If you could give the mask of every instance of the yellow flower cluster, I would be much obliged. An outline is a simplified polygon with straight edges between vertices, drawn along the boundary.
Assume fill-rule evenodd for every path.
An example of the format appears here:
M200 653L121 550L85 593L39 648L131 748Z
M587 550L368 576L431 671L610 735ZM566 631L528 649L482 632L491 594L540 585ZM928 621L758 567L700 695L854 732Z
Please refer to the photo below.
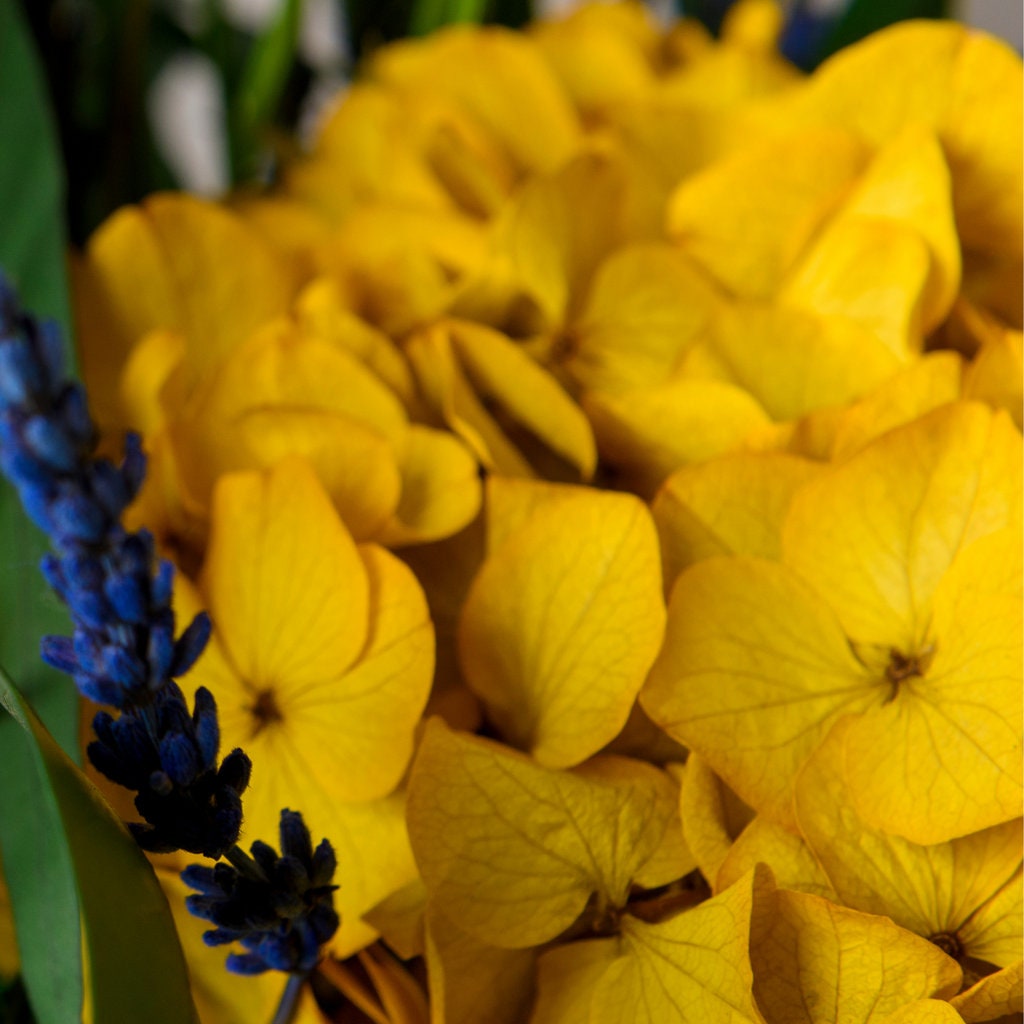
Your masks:
M368 1019L396 1024L835 1024L991 1021L1021 1011L1021 498L1022 65L1005 45L952 23L904 23L846 50L803 79L774 52L781 14L769 0L743 0L715 41L687 20L662 30L637 2L592 5L522 33L467 26L382 48L329 114L310 154L286 166L275 188L214 203L165 194L114 214L74 263L78 328L87 383L106 430L142 430L152 468L133 520L149 527L183 570L176 598L183 618L206 606L216 623L213 645L184 683L215 692L226 746L243 745L255 763L243 838L272 837L281 806L297 807L338 852L342 925L330 952L361 961L346 977ZM205 1024L269 1021L282 979L233 980L180 914ZM183 887L161 862L177 913ZM298 1020L323 1020L308 992Z

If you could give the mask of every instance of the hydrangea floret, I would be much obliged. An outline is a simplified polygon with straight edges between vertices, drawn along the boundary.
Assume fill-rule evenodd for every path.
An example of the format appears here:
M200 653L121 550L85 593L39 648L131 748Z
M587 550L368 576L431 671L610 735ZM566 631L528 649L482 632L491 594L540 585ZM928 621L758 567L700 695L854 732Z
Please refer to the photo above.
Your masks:
M23 310L10 284L0 274L0 468L12 480L29 515L50 537L54 552L43 559L43 573L72 613L73 637L45 637L41 651L46 662L72 676L82 695L119 712L99 711L92 722L97 739L87 747L91 763L110 780L137 793L134 804L145 822L127 825L141 847L151 852L186 851L232 862L208 868L195 864L184 871L185 881L202 894L187 900L191 912L218 925L203 936L210 946L238 940L249 952L228 956L228 969L246 975L272 969L302 974L312 970L340 921L331 904L336 857L327 839L313 852L309 833L299 812L283 810L280 828L282 855L258 840L248 855L237 846L243 816L241 796L249 784L252 762L240 748L218 761L220 734L216 703L209 689L199 687L191 710L175 678L188 671L203 651L212 630L207 614L199 613L177 639L171 602L174 568L168 560L156 560L153 538L147 531L127 532L120 521L145 476L145 460L138 437L129 433L121 466L94 455L98 439L82 388L64 373L62 339L55 322L40 322Z

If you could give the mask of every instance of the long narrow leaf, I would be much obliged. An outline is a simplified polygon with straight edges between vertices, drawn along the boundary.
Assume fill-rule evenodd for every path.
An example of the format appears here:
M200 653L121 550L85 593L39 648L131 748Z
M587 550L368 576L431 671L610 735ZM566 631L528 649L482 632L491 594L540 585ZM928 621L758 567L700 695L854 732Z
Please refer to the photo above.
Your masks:
M281 98L295 55L303 4L302 0L285 0L274 22L256 41L244 67L234 99L233 110L235 141L233 148L236 161L247 162L258 150L260 136L273 117ZM235 166L235 174L247 173L248 168Z
M70 853L63 834L57 801L32 736L20 728L14 719L0 712L4 720L0 724L4 776L0 791L0 842L20 951L22 973L34 1014L40 1024L60 1024L80 1020L83 990L79 919L79 900Z
M65 242L62 217L63 187L57 144L41 75L16 4L5 0L0 3L0 204L0 265L17 286L26 308L58 320L69 338L70 318L65 268ZM43 634L68 632L68 619L62 607L48 590L37 569L46 542L24 516L12 488L0 481L0 663L22 681L25 691L59 742L69 752L76 748L77 695L67 679L44 666L37 655ZM0 734L0 763L4 777L18 772L16 754Z
M10 828L10 794L0 787L0 835L29 995L40 1024L76 1024L81 1020L82 978L80 958L69 954L80 943L80 920L88 945L88 982L93 1019L99 1022L144 1022L148 1024L188 1024L197 1020L189 989L188 974L167 903L149 863L91 783L63 753L9 679L0 672L0 702L22 728L32 774L23 786L14 785L33 808L25 832Z

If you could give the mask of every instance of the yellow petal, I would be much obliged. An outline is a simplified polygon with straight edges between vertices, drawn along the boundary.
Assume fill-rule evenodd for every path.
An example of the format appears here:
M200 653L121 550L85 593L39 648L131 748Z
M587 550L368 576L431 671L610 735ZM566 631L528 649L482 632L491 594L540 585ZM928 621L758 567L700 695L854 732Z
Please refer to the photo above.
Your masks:
M1020 528L978 540L963 552L936 590L931 633L934 655L922 673L893 684L893 696L887 703L867 710L862 719L850 726L844 741L846 773L854 805L869 824L923 843L933 843L976 831L1020 815L1022 800L1020 719L1022 714L1021 638L1022 604L1016 593L985 593L989 576L998 581L1001 567L1020 565Z
M685 878L697 868L696 860L686 843L682 828L679 806L678 787L671 815L659 845L649 859L640 867L635 877L635 884L645 889L653 890ZM682 762L666 765L667 776L675 782L679 779L684 768Z
M311 157L284 168L284 191L315 211L329 225L341 224L357 204L387 199L412 208L443 210L452 207L444 189L423 159L416 134L409 132L419 121L415 97L362 80L354 85L323 121Z
M300 809L316 843L323 836L329 838L344 869L343 887L335 894L335 904L343 922L329 949L343 959L376 939L377 930L361 916L417 878L405 824L405 794L402 790L368 802L346 802L343 797L353 765L323 767L324 758L330 758L333 739L310 742L309 733L319 728L303 711L302 693L295 696L293 708L288 688L282 687L278 718L263 720L255 712L252 688L221 644L223 631L216 631L201 659L183 681L186 690L205 684L217 699L224 751L242 746L254 763L253 783L244 795L243 846L259 839L277 845L280 812L285 806ZM405 598L379 605L381 628L372 634L366 675L392 664L423 640L424 627L415 627L388 649L388 633L393 637L406 617L422 622L422 602L407 591ZM199 605L199 596L180 575L176 581L176 608L182 621ZM383 566L379 573L410 584L408 573L385 553L364 548L369 558ZM429 651L421 651L410 672L413 690L417 674L424 675L422 662L429 666ZM313 504L295 485L299 480L284 480L304 508ZM356 683L366 680L358 667L351 673ZM355 552L364 581L366 576L359 553ZM387 765L366 765L367 769L379 771ZM318 715L330 710L329 706L317 708ZM287 475L279 469L278 480Z
M537 961L537 993L529 1024L563 1024L575 1020L590 1021L589 1010L594 990L602 976L618 955L618 942L614 939L590 939L554 946L541 954Z
M937 947L885 919L841 907L815 895L780 890L759 901L752 926L750 954L754 973L754 990L759 1007L770 1024L833 1024L840 1021L858 1024L881 1020L910 1001L929 997L946 998L957 992L961 979L960 967Z
M923 329L929 331L940 323L949 312L958 291L961 268L960 247L952 211L950 173L941 147L933 132L917 124L906 127L879 151L844 204L841 216L845 218L860 217L890 219L915 228L927 243L931 254L931 267L923 301L922 315Z
M295 312L297 321L303 332L323 338L343 347L373 371L403 403L410 411L415 405L415 387L410 369L397 345L389 338L346 308L339 287L330 278L318 278L305 288L297 300Z
M502 334L485 326L452 321L449 328L453 347L478 394L498 404L517 423L577 469L585 480L593 474L597 456L593 434L583 413L551 375L536 364L514 343Z
M561 330L578 310L597 265L622 242L625 175L620 155L608 146L596 146L580 154L553 174L529 179L505 209L493 228L491 253L477 280L471 280L453 308L458 315L522 334Z
M338 677L352 664L366 642L370 593L366 569L352 540L307 464L293 458L267 474L249 473L230 474L222 478L214 498L212 535L204 571L204 587L221 639L235 667L254 693L271 688L292 691Z
M953 997L951 1003L968 1024L999 1019L1003 1015L1020 1014L1024 1009L1024 964L1018 962L982 979L968 989Z
M493 721L506 741L531 752L541 764L557 768L577 764L609 742L622 728L661 641L664 618L657 539L646 508L632 496L564 486L555 502L527 519L487 558L466 599L459 630L460 661L468 684L483 700ZM495 480L494 489L531 487L524 483Z
M169 399L164 388L175 385L170 381L185 357L185 343L181 335L173 331L157 329L146 333L132 351L127 360L120 381L120 408L124 411L125 420L132 428L146 435L154 433L163 421L165 404ZM174 394L172 401L181 399L178 394Z
M298 280L306 280L314 271L312 252L329 238L331 225L312 205L282 192L253 192L240 192L224 197L223 202L247 224L288 258L296 270ZM282 177L289 176L289 169L282 167Z
M654 85L652 61L659 41L657 29L647 10L635 5L615 4L611 5L586 5L578 8L567 17L556 20L542 20L535 23L531 31L546 61L552 68L583 117L595 120L612 104L645 95Z
M401 475L401 496L391 519L378 533L376 539L389 546L428 542L455 534L473 519L480 505L481 491L477 463L467 448L457 438L437 430L414 424L408 428L399 451L399 471Z
M721 36L724 43L752 51L775 51L784 22L783 14L778 5L768 0L741 0L728 10L721 26Z
M751 434L770 425L770 420L756 400L734 385L721 382L677 378L665 384L612 395L592 392L584 396L581 403L592 425L602 457L622 473L623 479L642 493L652 494L671 472L686 464L702 461L740 448Z
M628 173L624 201L625 222L631 238L664 239L665 207L679 182L740 146L748 145L750 140L727 111L707 102L710 91L673 102L662 88L650 98L619 102L607 112L610 133L624 153ZM663 44L667 50L672 39L669 35Z
M604 748L604 752L634 758L665 767L669 771L681 770L689 751L652 722L640 704L636 702L631 709L626 724L617 736Z
M784 559L832 604L852 642L884 649L894 647L908 656L926 644L934 590L959 548L982 536L1014 521L1021 494L1020 437L1007 421L994 416L983 405L955 402L883 436L836 468L809 482L794 498L783 530Z
M703 758L691 751L686 763L680 790L680 812L684 837L696 860L704 877L714 883L734 841L755 816L753 811L718 777Z
M670 376L688 345L707 330L720 300L713 288L682 254L668 246L651 244L625 247L608 258L599 268L579 320L570 327L564 366L582 388L614 391L660 383Z
M885 1018L885 1024L962 1024L963 1019L949 1003L944 1001L927 999L928 1000L916 1000L907 1004Z
M880 386L842 412L835 422L829 455L831 461L841 461L867 445L871 440L892 429L910 422L940 406L956 400L959 396L963 362L955 352L931 352L891 377Z
M408 567L374 544L360 549L370 590L370 629L365 647L350 670L309 683L298 693L290 694L281 686L280 707L291 728L301 732L317 772L332 779L332 790L340 800L368 800L388 794L399 783L413 751L413 733L429 694L433 670L433 634L423 593ZM310 631L309 641L315 642L317 633Z
M352 531L362 539L373 534L392 513L399 499L400 481L395 451L407 441L406 413L396 396L356 359L327 339L301 334L291 322L282 320L257 333L231 356L195 397L189 408L169 423L192 493L206 502L219 476L231 470L268 467L290 454L303 455L313 466Z
M1019 930L1012 929L1013 922L1020 922L1024 909L1024 878L1019 865L1016 873L980 907L972 919L964 924L961 930L965 946L971 949L974 956L981 961L1007 967L1018 964L1024 952L1024 941Z
M1024 359L1022 355L1022 344L1024 340L1020 331L1006 329L983 343L977 355L967 368L964 377L964 397L985 401L991 405L1008 411L1019 429L1022 423L1022 387L1021 382L1024 377Z
M506 202L516 183L518 172L514 159L491 134L470 115L428 93L421 98L429 103L422 146L424 159L455 202L468 214L487 219L494 217Z
M462 1024L519 1024L528 1015L532 994L535 952L529 949L508 949L486 944L459 928L440 907L430 905L427 910L426 959L431 999L431 1022L437 1024L458 1020Z
M429 1024L430 1011L424 990L408 971L404 969L398 961L378 946L371 946L359 953L358 960L373 984L375 993L391 1024Z
M69 262L74 308L76 340L93 412L101 426L108 429L123 427L128 421L120 402L119 379L135 343L148 331L159 326L170 331L183 328L183 319L171 283L166 276L162 253L139 207L126 206L115 212L92 234L83 257L73 256Z
M162 428L146 439L147 471L143 486L132 505L125 511L124 524L128 530L149 529L164 554L177 551L182 557L194 556L197 563L205 546L208 529L208 511L205 503L197 500L183 474L177 451L167 430Z
M335 906L343 922L328 948L336 956L343 959L377 939L377 931L361 917L365 912L413 880L417 874L405 823L405 792L401 790L381 799L362 803L342 803L324 789L313 786L303 790L302 812L315 835L330 838L338 858L340 879L343 885L335 894ZM281 770L291 777L308 778L308 770L302 757L294 754L280 758ZM290 801L294 802L294 783L273 787L267 798L268 806L272 798L278 808ZM254 763L277 763L253 751ZM315 822L323 822L318 831Z
M843 904L869 913L887 916L899 925L927 938L943 935L955 937L967 956L979 955L982 945L975 942L983 934L972 930L978 913L1020 873L1020 821L1000 825L944 843L922 845L872 827L859 818L849 799L850 787L845 777L841 741L853 722L847 718L836 725L834 741L824 744L807 763L797 781L795 807L800 828ZM1000 941L1021 941L1013 906L983 913L986 953Z
M900 368L900 359L867 328L843 315L820 315L818 311L742 302L725 312L717 321L708 344L711 356L721 364L719 375L750 393L772 418L779 421L797 418L823 406L846 403L880 384Z
M414 880L390 895L363 915L363 919L379 932L384 942L405 961L423 955L425 947L425 927L424 922L427 900L427 891L418 875Z
M769 299L781 286L786 276L818 229L855 180L867 160L865 146L849 133L825 129L750 147L686 180L671 198L668 215L668 234L736 296Z
M660 489L652 505L652 513L660 537L665 583L669 586L684 568L706 558L729 554L743 554L778 560L781 553L781 526L792 496L801 485L816 474L819 467L809 460L787 454L769 453L736 453L677 470Z
M164 262L164 272L181 315L181 326L187 345L189 364L197 374L204 372L270 319L284 312L293 296L295 281L289 265L239 218L218 205L176 192L151 196L141 207ZM128 252L123 259L134 260L134 251ZM179 326L155 322L149 326Z
M940 133L954 171L953 186L958 229L966 247L1020 257L1021 228L1024 223L1024 204L1018 187L1022 171L1022 67L1020 57L1004 41L982 33L966 33L958 58L949 105Z
M781 58L769 41L777 34L781 21L778 5L769 0L742 0L731 8L723 22L720 46L702 46L691 38L688 47L684 42L681 66L674 68L664 81L662 95L675 102L692 104L711 109L721 117L742 108L749 100L783 90L799 81L801 75L789 62Z
M896 135L906 124L919 122L937 129L953 171L953 193L960 235L969 246L1019 251L1022 219L1021 174L1021 60L1004 42L954 22L918 21L900 23L844 50L822 65L804 93L793 100L805 120L849 127L877 146ZM876 87L884 79L885 89Z
M377 54L371 68L372 78L413 90L429 88L471 116L499 141L522 167L540 170L556 169L570 154L580 134L571 106L531 40L523 35L495 27L483 29L460 26L435 35L425 42L409 41L391 45Z
M835 892L827 876L819 864L802 836L758 815L745 827L730 848L715 879L713 891L721 891L731 886L759 862L769 866L780 887L822 897L836 902Z
M449 918L481 942L507 949L523 948L552 939L575 920L595 892L601 908L624 906L632 877L656 850L673 813L674 788L663 773L639 762L608 756L571 771L544 769L523 755L488 740L451 732L436 718L428 723L411 775L408 822L417 861L431 897Z
M480 516L458 534L439 542L408 547L402 551L403 560L411 567L424 588L436 634L437 649L434 687L427 714L440 714L452 727L472 732L478 728L482 715L480 701L465 686L458 663L456 647L457 625L466 594L484 558L484 518Z
M358 206L329 244L317 253L319 269L334 278L351 296L357 312L388 335L396 337L432 321L446 311L460 289L462 280L481 265L485 255L485 236L480 223L462 214L399 208L383 205Z
M331 412L301 411L253 412L237 425L240 429L236 435L224 430L202 455L220 455L221 461L212 468L222 471L236 468L271 468L286 458L300 457L310 465L353 537L360 540L370 539L385 527L400 499L401 481L393 445L376 430ZM202 433L208 438L217 431L208 421Z
M926 328L935 324L925 319L925 296L932 264L928 244L916 229L892 220L861 218L841 218L827 228L804 257L780 293L780 302L830 318L847 319L865 328L901 363L920 350Z
M405 349L425 399L453 432L461 438L484 466L510 476L533 476L533 471L524 456L519 452L481 402L455 355L449 329L442 323L433 328L413 334L406 343Z
M245 342L222 367L211 390L207 413L227 422L282 407L283 411L303 410L333 412L369 426L393 443L401 442L407 422L405 410L397 397L377 376L330 338L302 332L291 320L281 319L267 326Z
M761 866L727 891L662 923L650 925L627 915L622 919L623 955L605 971L596 987L591 1005L591 1024L655 1024L678 1019L694 1019L710 1024L760 1024L763 1020L755 1005L752 993L752 976L747 953L752 907L763 892L774 887L769 872Z
M656 723L702 756L747 803L775 822L792 824L792 786L799 768L843 711L859 709L881 700L883 690L867 676L853 656L837 621L817 595L781 565L746 557L708 559L693 566L678 577L669 605L666 641L641 694L641 702Z

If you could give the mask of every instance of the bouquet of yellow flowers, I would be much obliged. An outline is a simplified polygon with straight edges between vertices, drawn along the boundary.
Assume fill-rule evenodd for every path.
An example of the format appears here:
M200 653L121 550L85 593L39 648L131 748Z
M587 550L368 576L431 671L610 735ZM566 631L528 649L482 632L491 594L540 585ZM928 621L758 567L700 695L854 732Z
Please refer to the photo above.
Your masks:
M66 761L8 682L5 701L33 731L41 777L72 776L78 817L57 800L75 862L105 853L75 853L87 798L148 901L140 923L187 960L140 1021L423 1024L905 1024L1022 1019L1022 876L1022 60L1003 42L950 21L903 21L839 51L806 76L778 52L784 14L772 0L739 0L714 35L696 19L658 23L639 2L593 3L518 30L465 24L378 47L322 115L310 145L285 153L271 180L213 200L166 190L115 210L70 258L71 297L84 392L61 376L58 339L0 286L0 453L30 515L52 537L45 575L72 612L73 638L47 638L42 654L78 683L82 772ZM83 890L85 1014L115 1024L116 986L96 973L112 954ZM0 831L19 935L30 923L25 844ZM66 1021L34 989L31 941L23 940L22 965L39 1024ZM153 869L113 822L103 800L126 822Z

